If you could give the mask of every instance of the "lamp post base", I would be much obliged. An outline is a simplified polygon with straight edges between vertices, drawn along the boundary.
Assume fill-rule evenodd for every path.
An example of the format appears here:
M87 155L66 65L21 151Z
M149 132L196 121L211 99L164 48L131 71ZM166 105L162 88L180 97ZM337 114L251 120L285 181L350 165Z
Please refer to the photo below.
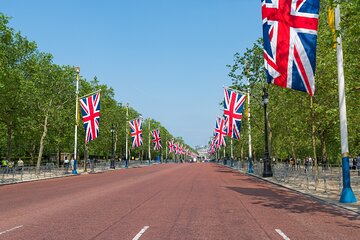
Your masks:
M77 162L78 161L74 160L73 171L72 169L72 174L77 174Z
M343 188L340 199L339 203L340 202L341 203L356 203L357 201L357 200L355 196L351 187L347 187L349 188Z
M342 163L343 183L343 187L340 198L339 202L342 203L353 203L357 202L357 200L351 187L350 178L350 173L349 158L350 157L346 156L342 158Z
M115 161L113 160L111 160L110 164L110 168L113 169L115 169Z
M273 175L273 173L271 172L265 172L261 175L266 178L267 177L272 177Z
M253 163L251 158L250 157L249 166L248 173L253 173Z

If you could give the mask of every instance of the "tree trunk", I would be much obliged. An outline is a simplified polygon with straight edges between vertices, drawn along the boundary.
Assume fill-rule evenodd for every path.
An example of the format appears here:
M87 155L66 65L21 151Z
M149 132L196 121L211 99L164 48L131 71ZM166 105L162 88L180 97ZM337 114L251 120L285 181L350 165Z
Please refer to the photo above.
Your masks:
M31 158L30 159L30 166L33 166L34 162L35 149L36 147L35 143L32 143L32 148L30 154Z
M326 133L322 132L321 136L320 140L321 138L322 153L322 159L326 159L327 155L327 151L325 138L325 134Z
M84 157L84 172L87 172L87 161L89 158L89 147L87 143L86 144L86 140L84 146L85 146Z
M57 167L61 166L60 165L61 153L60 147L58 147L57 150Z
M244 146L242 142L241 146L241 150L240 157L242 161L244 158Z
M7 161L10 161L11 159L11 153L12 137L12 124L9 124L7 128L7 146L6 157Z
M276 164L278 160L278 156L277 153L278 154L276 146L274 146L274 151L272 151L276 154L274 156L275 160L275 162Z
M36 170L36 174L39 174L40 172L40 167L43 153L44 147L44 141L47 135L47 131L48 131L47 127L48 121L48 113L46 113L44 122L43 131L40 141L38 157L37 161Z
M312 132L312 139L313 155L313 159L316 173L316 177L318 173L317 159L316 150L316 144L315 127L315 119L313 107L313 97L310 97L310 102L311 114Z
M293 159L297 159L296 158L295 146L294 142L290 143L292 144L292 155Z

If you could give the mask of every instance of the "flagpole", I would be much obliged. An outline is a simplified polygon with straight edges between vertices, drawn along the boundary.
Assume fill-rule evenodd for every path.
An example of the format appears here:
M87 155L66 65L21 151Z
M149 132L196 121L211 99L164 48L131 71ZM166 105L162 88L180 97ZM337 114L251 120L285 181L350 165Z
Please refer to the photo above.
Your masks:
M223 146L223 153L224 163L227 163L226 156L226 146Z
M150 117L149 119L149 125L148 123L149 131L149 137L148 148L149 160L148 164L150 165L151 161L151 152L150 148L151 136L151 132L150 127L151 129L150 121Z
M338 34L337 39L337 54L338 76L338 80L339 104L340 120L341 142L342 164L343 183L343 187L340 199L340 203L350 203L357 202L356 198L351 187L350 179L349 160L348 139L347 122L346 109L345 88L345 84L343 62L342 39L340 34ZM337 31L341 30L340 29L340 7L338 3L335 9L335 26Z
M75 124L74 149L74 164L72 172L72 174L77 174L76 166L77 154L77 137L78 119L79 108L78 104L79 86L79 79L80 67L76 67L76 107L75 120Z
M251 173L253 173L253 169L252 154L252 147L251 130L251 119L250 102L250 89L249 87L247 91L248 105L248 132L249 152L248 157L249 155L249 168L248 172Z
M168 157L168 151L167 140L167 136L165 133L165 146L166 154L165 163L167 163Z
M230 152L231 157L230 161L231 163L231 167L235 166L234 165L234 161L233 150L233 141L232 137L230 141L231 149L231 154Z
M125 162L125 168L128 168L129 159L128 158L128 109L129 105L130 104L126 103L126 122L125 126L126 130L126 147Z

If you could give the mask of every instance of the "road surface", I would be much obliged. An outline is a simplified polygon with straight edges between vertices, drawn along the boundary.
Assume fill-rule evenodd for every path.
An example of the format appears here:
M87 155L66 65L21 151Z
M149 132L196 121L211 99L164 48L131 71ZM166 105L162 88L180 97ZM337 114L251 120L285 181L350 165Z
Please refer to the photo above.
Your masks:
M360 215L323 203L311 198L215 164L205 163L197 164L163 164L146 167L112 171L108 172L2 186L0 188L0 239L47 239L92 239L96 240L105 239L143 240L156 239L207 239L280 239L360 239Z

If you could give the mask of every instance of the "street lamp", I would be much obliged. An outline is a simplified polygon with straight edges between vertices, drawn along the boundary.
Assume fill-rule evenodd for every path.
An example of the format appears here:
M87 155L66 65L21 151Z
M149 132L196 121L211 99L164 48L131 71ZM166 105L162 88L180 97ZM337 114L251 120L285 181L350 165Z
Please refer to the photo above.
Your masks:
M126 122L125 126L126 130L126 146L125 161L125 168L128 168L129 163L128 148L128 133L129 135L128 130L128 113L129 103L126 103Z
M264 135L265 149L263 163L264 161L263 177L272 177L273 175L271 167L270 159L269 155L268 144L268 139L267 118L267 114L266 109L268 102L268 95L267 90L264 86L263 89L263 91L264 93L262 97L262 102L264 109Z
M111 159L110 168L115 169L115 165L114 154L114 128L113 123L111 128L112 142L112 155Z
M77 66L75 69L76 71L76 103L75 120L75 132L74 149L74 159L73 157L74 162L73 167L72 174L77 174L77 158L78 154L77 153L77 136L78 120L79 104L78 106L79 84L79 79L80 67Z

